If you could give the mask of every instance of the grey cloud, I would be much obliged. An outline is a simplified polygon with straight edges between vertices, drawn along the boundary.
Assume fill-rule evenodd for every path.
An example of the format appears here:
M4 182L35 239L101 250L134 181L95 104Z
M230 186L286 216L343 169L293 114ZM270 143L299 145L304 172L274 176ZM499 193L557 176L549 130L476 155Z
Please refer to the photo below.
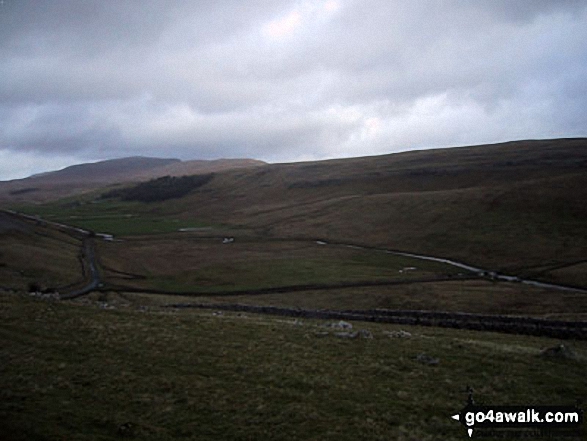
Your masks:
M527 21L535 19L537 16L551 13L556 11L570 13L575 13L585 9L587 6L583 0L560 0L556 1L546 0L521 1L496 0L491 2L482 2L481 8L502 20L511 21Z
M497 141L519 137L585 136L587 95L587 4L582 1L500 0L482 1L448 0L433 2L330 0L276 2L267 0L183 1L96 1L58 0L47 2L9 0L0 10L0 151L98 159L129 154L190 157L251 156L270 160L374 154L418 147Z

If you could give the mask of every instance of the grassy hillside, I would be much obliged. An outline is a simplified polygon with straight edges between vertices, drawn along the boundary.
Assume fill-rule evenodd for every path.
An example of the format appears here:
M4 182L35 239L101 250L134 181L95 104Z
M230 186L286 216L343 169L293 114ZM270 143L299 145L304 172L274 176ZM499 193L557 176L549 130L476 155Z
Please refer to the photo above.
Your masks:
M109 309L35 300L13 294L0 296L0 354L7 362L0 365L0 438L7 441L73 439L86 441L120 439L164 440L189 439L222 440L251 439L290 440L461 440L467 437L464 427L449 418L465 406L467 385L473 387L476 401L487 404L571 405L587 394L584 376L587 348L583 342L570 343L576 359L540 357L541 348L557 345L555 340L477 332L410 327L411 338L390 338L387 333L406 329L398 326L355 322L355 328L371 331L373 338L346 339L337 337L329 322L308 320L300 322L252 315L155 309L147 311L130 308ZM427 364L421 354L438 359L437 365Z
M584 259L587 246L587 207L583 202L587 197L587 176L584 172L587 161L587 140L520 143L434 151L412 152L389 156L304 164L279 165L247 173L230 173L210 183L206 190L191 195L186 201L187 214L217 221L225 220L259 230L268 235L318 237L334 240L351 240L361 243L451 257L494 268L507 269L546 263L559 264Z
M353 321L354 330L366 331L355 339L339 334L331 321L262 316L247 312L219 312L227 303L332 310L381 308L527 316L564 320L569 328L587 317L586 293L493 280L453 266L390 253L389 249L446 257L509 274L587 288L587 140L552 140L415 152L375 157L293 164L281 164L219 172L211 178L165 179L133 187L102 188L43 205L27 204L12 208L50 220L115 236L85 236L55 224L16 217L0 211L0 358L0 418L0 439L7 441L77 439L91 441L127 438L151 440L193 439L416 440L458 440L468 437L464 428L450 418L466 404L466 386L473 387L477 403L511 405L571 405L586 398L585 368L587 348L584 340L564 340L572 354L545 358L541 350L561 343L553 339L452 329ZM88 268L96 268L100 277L93 277L92 293L68 301L24 295L32 282L70 294L89 282ZM214 310L171 308L176 303L205 303ZM525 318L506 317L514 323Z
M84 279L82 264L80 260L81 246L81 241L74 238L54 228L29 222L24 222L4 213L0 213L0 290L27 291L31 289L47 291L59 290L64 287L71 287L80 285Z
M99 193L86 197L85 202L67 202L25 208L30 213L38 213L60 221L117 235L172 232L182 228L224 226L216 234L226 231L259 238L302 238L361 244L452 258L490 269L579 286L587 286L584 268L587 245L587 175L587 139L527 141L485 146L412 152L383 156L293 164L282 164L218 173L212 179L181 198L151 203L123 203L113 200L90 203Z
M491 268L513 270L547 264L554 265L569 264L586 258L587 240L587 173L587 139L508 143L501 145L403 153L388 156L298 164L276 165L255 170L221 174L206 186L184 199L181 216L248 227L266 236L317 237L339 241L348 241L455 258ZM167 205L166 210L175 211L178 207Z

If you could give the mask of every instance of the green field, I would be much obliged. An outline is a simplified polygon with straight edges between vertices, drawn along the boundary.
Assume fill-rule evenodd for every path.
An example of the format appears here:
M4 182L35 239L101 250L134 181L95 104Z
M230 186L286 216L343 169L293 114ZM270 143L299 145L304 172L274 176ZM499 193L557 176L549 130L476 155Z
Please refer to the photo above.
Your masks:
M100 201L90 199L72 200L68 200L42 205L14 207L19 211L31 215L39 216L47 220L70 225L98 233L120 236L172 233L184 228L208 228L210 224L194 220L183 220L166 214L162 214L148 205L134 202Z
M106 282L116 286L120 286L178 292L213 292L236 291L307 285L332 285L349 283L394 281L441 277L458 274L459 270L448 265L391 255L380 251L354 249L338 245L321 245L313 241L272 241L249 237L237 237L235 243L223 244L221 238L205 237L186 233L154 238L139 238L117 242L100 242L98 248Z

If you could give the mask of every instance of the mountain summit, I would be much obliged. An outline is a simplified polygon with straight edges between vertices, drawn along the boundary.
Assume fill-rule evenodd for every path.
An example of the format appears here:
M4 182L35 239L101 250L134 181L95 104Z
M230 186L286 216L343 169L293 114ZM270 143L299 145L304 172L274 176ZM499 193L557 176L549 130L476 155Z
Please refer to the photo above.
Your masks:
M38 174L22 179L0 182L0 200L11 201L18 201L24 198L29 201L41 201L58 198L118 183L139 182L164 176L176 176L202 174L222 171L237 168L244 168L265 165L263 161L248 159L191 160L185 161L172 158L157 158L136 156L75 165L59 170Z

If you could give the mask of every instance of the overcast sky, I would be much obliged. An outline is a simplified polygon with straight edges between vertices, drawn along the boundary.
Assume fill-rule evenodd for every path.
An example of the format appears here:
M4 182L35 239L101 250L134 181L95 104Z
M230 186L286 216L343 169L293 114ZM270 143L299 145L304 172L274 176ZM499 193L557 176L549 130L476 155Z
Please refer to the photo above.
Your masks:
M0 179L12 179L81 162L137 155L199 159L249 157L276 162L381 154L420 148L477 144L520 139L587 136L587 1L581 0L189 0L5 0L0 3Z

